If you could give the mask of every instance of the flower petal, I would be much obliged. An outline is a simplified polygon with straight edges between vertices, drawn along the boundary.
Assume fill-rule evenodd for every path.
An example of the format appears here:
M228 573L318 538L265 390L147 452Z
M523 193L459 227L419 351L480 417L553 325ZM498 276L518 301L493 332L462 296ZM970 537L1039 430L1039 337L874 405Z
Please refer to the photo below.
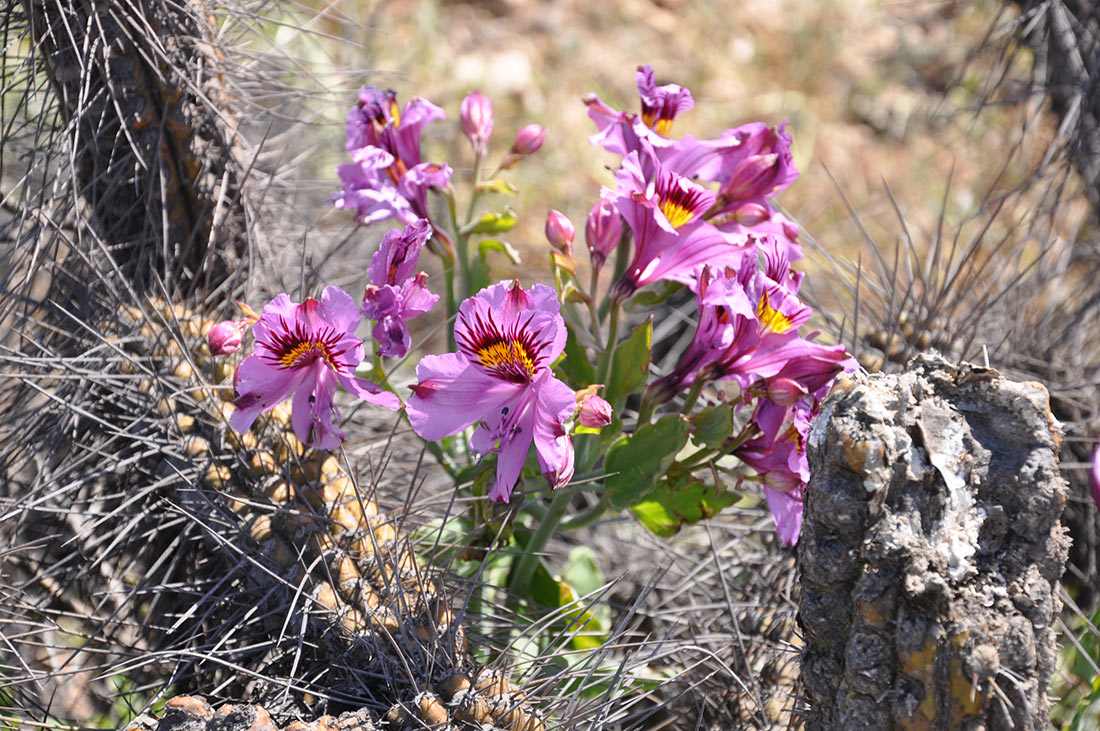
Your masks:
M354 333L361 321L361 314L353 299L346 291L336 286L327 286L324 291L321 300L322 310L320 314L329 326L336 328L338 332L349 333Z
M531 384L536 394L533 436L540 466L552 489L556 489L568 483L573 476L574 462L574 449L564 427L564 422L571 417L576 407L576 394L563 382L552 376L551 371L545 371Z
M461 354L450 353L442 355L431 355L423 357L417 367L418 384L413 387L414 394L406 402L406 413L415 432L425 440L432 441L457 433L481 419L514 395L525 386L490 377L475 367Z
M258 356L254 354L245 358L236 371L236 398L234 402L238 409L230 416L230 423L240 434L247 432L259 414L269 410L291 396L301 379L300 373L271 366Z
M489 499L507 503L523 468L532 439L533 423L535 419L535 409L529 406L520 416L513 428L501 441L498 455L496 479L489 492Z
M319 360L308 370L301 386L297 390L294 397L291 420L295 435L305 444L316 449L330 450L338 448L346 434L332 425L333 397L336 390L337 381L332 371Z

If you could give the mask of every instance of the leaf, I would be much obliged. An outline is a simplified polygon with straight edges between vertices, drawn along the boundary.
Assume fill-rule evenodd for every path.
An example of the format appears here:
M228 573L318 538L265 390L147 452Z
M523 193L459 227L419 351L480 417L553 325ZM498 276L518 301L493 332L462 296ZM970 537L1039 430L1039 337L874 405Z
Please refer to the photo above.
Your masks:
M670 414L653 423L639 428L632 437L623 439L612 446L605 463L605 467L610 476L605 480L611 505L619 509L636 504L650 493L658 479L662 477L678 452L686 445L690 424L678 414Z
M651 308L664 303L669 297L685 288L682 283L664 280L659 287L651 290L649 289L636 293L630 300L627 309L632 312L644 308Z
M717 491L687 473L662 480L651 494L630 509L642 524L654 534L666 538L676 534L684 523L694 524L705 518L709 518L740 499L739 495L723 490Z
M562 576L563 580L575 589L579 595L587 595L599 591L605 585L605 579L602 571L597 564L595 552L589 546L576 546L570 553Z
M695 429L692 435L692 441L700 447L711 448L717 447L732 434L733 426L733 414L732 407L727 404L720 404L715 406L707 407L692 415L689 420Z
M619 344L616 349L605 397L613 406L615 411L619 410L626 396L640 390L645 385L648 375L652 337L652 317L648 317L646 321L639 325L627 340Z
M567 322L569 332L564 351L565 359L558 364L557 368L565 377L564 379L574 390L592 384L595 378L595 371L590 361L587 350L580 345L574 331L575 325Z
M510 231L516 224L517 220L514 212L509 209L499 213L484 213L476 220L465 226L458 232L462 235L479 234L495 234Z
M513 264L517 265L521 263L521 258L519 253L512 245L505 241L487 239L479 242L478 247L479 257L484 261L487 254L491 252L500 253L506 256Z
M560 618L553 622L548 629L548 635L567 634L571 636L570 643L573 648L579 650L589 650L598 648L606 641L609 622L604 622L594 613L584 608L578 600L579 595L591 592L580 592L567 581L555 579L541 562L532 578L528 598L549 609L569 608L560 613ZM593 591L601 588L603 584L602 579Z
M476 184L476 190L479 192L484 192L509 195L514 195L518 194L518 190L509 182L501 178L496 178L492 180L481 181Z

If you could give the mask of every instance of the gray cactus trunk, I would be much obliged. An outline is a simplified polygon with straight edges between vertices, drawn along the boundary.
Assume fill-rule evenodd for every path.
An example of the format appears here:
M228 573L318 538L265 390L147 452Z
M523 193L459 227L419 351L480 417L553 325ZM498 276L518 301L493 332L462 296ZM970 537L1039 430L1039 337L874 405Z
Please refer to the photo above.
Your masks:
M1068 487L1058 471L1059 429L1050 414L1046 389L1034 382L1013 382L995 371L967 365L953 366L936 356L920 356L903 375L858 377L843 381L824 404L809 439L808 452L813 476L806 495L806 515L798 558L803 591L799 618L805 634L803 677L811 705L809 729L1043 729L1049 725L1046 693L1056 656L1054 625L1061 609L1058 588L1070 542L1060 521Z
M202 0L169 3L158 0L23 0L35 47L58 100L69 144L79 220L91 226L115 266L141 290L151 288L157 277L169 291L188 294L215 286L236 272L250 238L257 235L252 196L246 185L247 169L226 84L212 15Z

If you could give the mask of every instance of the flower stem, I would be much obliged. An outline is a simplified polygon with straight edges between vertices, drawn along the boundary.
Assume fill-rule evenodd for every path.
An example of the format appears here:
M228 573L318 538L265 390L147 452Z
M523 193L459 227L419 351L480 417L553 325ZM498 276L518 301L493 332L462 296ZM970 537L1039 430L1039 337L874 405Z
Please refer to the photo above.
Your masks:
M599 361L596 383L607 384L607 379L612 369L618 331L621 299L612 298L610 305L608 335L604 352Z
M575 515L564 518L559 525L559 530L576 530L590 525L603 516L609 505L609 501L606 491L596 503L584 511Z
M574 494L573 487L565 487L557 491L537 529L530 539L523 554L518 557L509 582L509 588L518 596L526 597L533 577L541 559L540 555L559 524Z

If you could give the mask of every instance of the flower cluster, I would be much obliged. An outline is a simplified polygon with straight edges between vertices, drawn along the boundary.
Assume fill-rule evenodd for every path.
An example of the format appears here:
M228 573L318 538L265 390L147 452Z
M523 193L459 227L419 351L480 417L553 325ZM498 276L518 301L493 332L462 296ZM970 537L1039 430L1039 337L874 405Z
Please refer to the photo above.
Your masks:
M775 129L758 122L727 130L718 139L702 140L689 135L678 141L669 137L674 118L694 105L690 91L676 85L656 86L653 70L646 65L636 71L642 113L617 112L593 95L585 100L598 131L590 141L622 156L615 188L604 188L598 207L613 203L635 238L633 259L613 288L614 297L625 298L654 281L669 280L688 285L697 295L698 325L692 342L672 372L650 385L647 396L658 404L668 402L684 389L710 381L735 382L745 405L755 402L753 415L733 453L759 474L782 541L789 546L796 542L801 527L801 495L810 476L804 446L809 425L836 374L858 367L841 346L824 346L798 334L812 311L797 298L802 277L789 266L802 256L796 225L777 211L770 199L797 179L785 124ZM607 254L606 248L594 253L593 266L601 266Z
M420 219L406 226L404 230L394 229L386 234L367 271L370 282L365 288L362 310L364 316L376 322L371 332L380 355L392 357L404 357L410 346L410 335L405 321L431 310L439 298L426 287L427 273L416 271L421 250L433 233L427 220Z
M796 226L773 207L769 200L798 178L790 150L791 138L783 125L774 130L759 122L728 130L717 139L701 140L689 135L674 141L668 136L677 115L693 107L691 92L675 84L656 86L651 67L645 65L637 70L637 84L641 100L641 114L614 110L593 94L585 99L589 115L599 130L589 140L623 157L616 188L604 190L602 197L612 200L633 232L635 243L634 257L614 289L621 298L650 283L665 278L695 287L698 267L706 262L716 267L738 267L754 236L773 235L790 262L802 257ZM713 191L704 184L716 184Z
M443 109L417 98L399 110L395 92L365 86L348 117L345 137L353 161L336 169L343 187L331 197L335 207L351 210L361 225L394 218L405 226L386 233L371 261L360 308L340 288L328 287L321 299L295 304L284 293L268 304L252 328L256 349L239 367L234 428L247 429L261 412L292 396L294 428L303 442L324 450L337 446L345 435L333 423L336 387L393 410L402 407L396 395L354 375L365 351L355 332L363 316L372 321L374 377L385 378L381 358L403 358L413 346L406 322L430 310L438 300L418 266L425 245L442 257L448 317L454 317L452 352L421 357L404 410L410 426L423 440L438 442L444 465L460 482L469 478L474 459L496 458L488 499L510 502L526 468L556 490L572 482L575 472L603 483L608 493L591 510L668 498L675 515L712 514L712 505L685 503L710 499L682 489L682 476L705 470L715 480L731 454L741 462L734 477L760 481L782 542L791 546L798 538L808 467L804 448L809 427L836 374L857 367L843 348L800 333L812 310L798 298L803 276L791 267L802 255L797 226L777 210L773 198L797 179L786 125L745 124L711 139L671 136L675 119L695 105L690 91L675 84L658 85L651 67L637 68L640 112L617 111L593 95L584 100L597 129L590 141L622 157L612 184L603 188L583 227L592 280L587 288L577 280L576 229L565 213L549 210L544 228L556 288L505 281L489 286L487 253L513 250L497 238L516 223L512 211L477 213L480 196L517 192L498 176L540 149L547 133L537 124L521 128L490 179L480 179L495 128L492 103L481 91L466 95L458 121L472 151L474 184L466 220L458 220L449 164L423 162L419 140L426 123L444 118ZM685 286L696 294L698 319L694 338L671 370L648 384L648 333L621 340L617 331L622 305L642 288L660 280ZM700 451L678 463L683 445L666 435L684 434L708 383L719 387L704 398L728 415L730 431L696 444ZM211 332L211 350L232 352L251 319L223 323ZM551 528L538 531L544 541L571 500L564 498L534 513ZM532 575L533 563L521 559L509 579L522 588ZM617 275L599 297L600 273L614 251ZM430 218L429 191L447 199L440 221ZM630 465L660 463L663 474L633 474ZM714 484L718 509L730 502L728 484ZM629 394L642 392L637 416L624 410ZM535 505L528 490L519 510ZM475 236L494 236L471 248ZM528 559L541 548L528 543ZM657 408L669 412L654 422Z
M349 112L346 124L346 146L354 162L341 165L336 169L343 186L330 199L336 208L353 210L358 223L369 224L393 218L408 225L420 219L431 220L427 197L429 190L447 188L452 174L452 168L445 163L424 162L421 158L420 139L423 128L431 121L445 118L445 111L423 98L413 98L399 111L395 90L381 90L374 86L364 86L359 92L357 105Z

